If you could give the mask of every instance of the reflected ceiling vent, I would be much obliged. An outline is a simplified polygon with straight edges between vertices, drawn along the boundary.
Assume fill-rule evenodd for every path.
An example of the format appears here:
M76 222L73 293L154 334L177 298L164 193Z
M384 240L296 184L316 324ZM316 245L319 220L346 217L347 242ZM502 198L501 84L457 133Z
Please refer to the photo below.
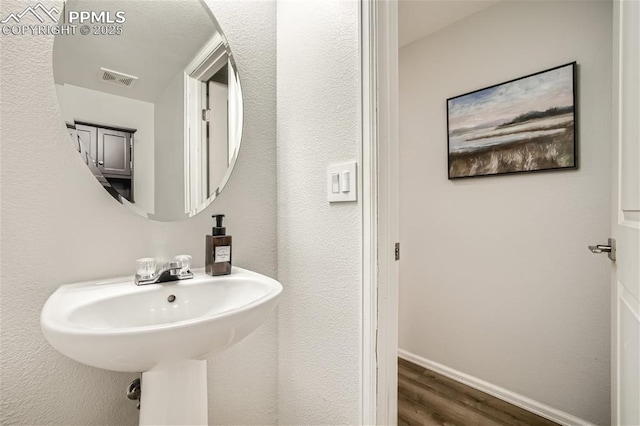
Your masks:
M100 67L100 79L105 82L120 86L130 87L133 86L138 79L138 77L112 70Z

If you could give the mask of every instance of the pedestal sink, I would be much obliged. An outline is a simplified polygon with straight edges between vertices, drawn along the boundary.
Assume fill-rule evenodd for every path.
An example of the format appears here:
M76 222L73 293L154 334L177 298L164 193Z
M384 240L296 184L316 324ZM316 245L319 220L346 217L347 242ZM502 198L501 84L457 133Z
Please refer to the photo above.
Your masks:
M237 343L261 325L276 306L282 290L280 283L268 277L246 270L234 267L230 275L214 277L205 274L203 270L194 271L194 279L142 286L136 286L131 277L64 285L54 292L44 305L41 316L42 330L49 343L62 354L87 365L109 370L125 372L142 372L142 388L140 425L207 425L207 396L206 359Z

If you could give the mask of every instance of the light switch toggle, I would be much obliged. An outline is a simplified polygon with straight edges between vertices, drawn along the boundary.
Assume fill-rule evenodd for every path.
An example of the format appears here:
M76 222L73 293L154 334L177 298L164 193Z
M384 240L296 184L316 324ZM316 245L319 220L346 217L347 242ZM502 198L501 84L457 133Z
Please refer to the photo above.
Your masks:
M344 193L346 193L350 192L350 172L348 171L343 171L340 176L340 191Z
M336 194L340 193L341 189L340 178L340 174L338 173L332 173L331 176L331 193Z

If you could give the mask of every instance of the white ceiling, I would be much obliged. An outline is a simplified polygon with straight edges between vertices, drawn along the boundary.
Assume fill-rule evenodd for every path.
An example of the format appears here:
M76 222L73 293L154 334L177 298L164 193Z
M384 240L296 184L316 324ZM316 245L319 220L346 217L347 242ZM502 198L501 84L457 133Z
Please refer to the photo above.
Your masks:
M71 84L90 89L154 103L169 84L185 67L202 47L218 30L203 2L191 0L67 0L66 10L103 11L126 11L126 22L122 23L123 35L82 35L78 32L74 35L59 35L55 37L53 56L54 78L57 84ZM100 66L140 78L132 87L117 86L100 80Z
M400 0L398 8L399 18L399 46L401 47L426 36L466 17L467 17L499 2L495 0Z

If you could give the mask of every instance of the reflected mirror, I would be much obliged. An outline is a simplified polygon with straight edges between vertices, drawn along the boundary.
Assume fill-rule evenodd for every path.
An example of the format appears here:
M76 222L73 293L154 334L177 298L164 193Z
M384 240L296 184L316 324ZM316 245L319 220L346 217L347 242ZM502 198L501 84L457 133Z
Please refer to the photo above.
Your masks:
M55 36L53 54L53 66L55 85L64 120L74 145L92 174L115 199L142 216L161 221L174 221L193 216L209 205L225 186L236 160L242 136L243 105L239 76L227 41L208 7L200 0L67 0L58 25L69 28Z

